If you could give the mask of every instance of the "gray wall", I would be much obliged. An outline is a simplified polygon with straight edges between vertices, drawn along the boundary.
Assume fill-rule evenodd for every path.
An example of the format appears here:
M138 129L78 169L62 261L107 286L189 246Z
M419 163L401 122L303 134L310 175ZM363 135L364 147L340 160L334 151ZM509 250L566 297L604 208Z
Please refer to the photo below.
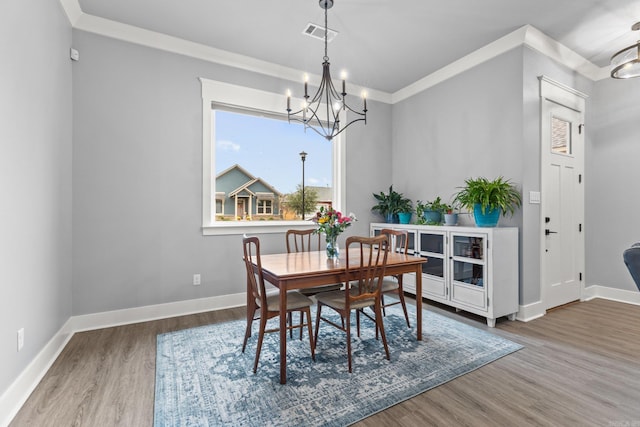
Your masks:
M637 214L640 209L640 200L638 186L640 182L640 105L637 98L640 93L640 79L619 80L605 79L595 83L592 95L592 118L587 129L587 135L591 135L587 148L587 189L586 202L587 242L586 267L588 284L604 286L637 292L637 288L622 260L622 252L632 244L640 240L640 224L637 219Z
M395 188L414 200L432 200L437 196L448 202L466 178L481 176L493 178L501 175L513 181L520 188L523 184L523 134L522 47L510 51L394 105L392 109L394 147L392 161L392 175ZM513 218L501 218L500 226L521 226L522 212L518 211ZM460 218L465 224L473 224L473 220L468 214Z
M483 175L491 178L502 175L512 180L523 190L523 208L512 218L501 218L500 226L520 226L520 304L529 304L540 300L540 205L527 203L529 191L540 191L540 105L538 76L543 75L588 94L592 91L592 82L543 55L526 47L518 47L393 106L392 111L393 135L392 176L395 188L413 199L433 200L437 195L448 201L467 178ZM587 100L587 124L591 116L590 107L592 103ZM473 225L473 219L466 215L461 221ZM588 145L592 138L587 134L586 140ZM587 201L590 196L587 183Z
M202 124L200 77L281 93L292 83L74 30L74 45L81 51L81 62L74 64L73 231L73 311L75 315L197 298L237 293L245 290L244 270L241 261L240 236L201 236ZM369 210L373 199L371 194L389 181L390 172L377 166L390 156L390 107L371 101L369 125L350 128L347 150L347 211L353 211L360 219L346 234L368 234ZM261 235L264 253L284 250L284 234ZM193 273L202 273L202 286L194 287L191 283Z
M46 0L23 1L11 0L0 4L0 122L0 277L0 396L71 315L71 84L72 74L69 50L71 43L71 29L59 3ZM25 332L25 344L21 352L17 353L16 334L21 327Z

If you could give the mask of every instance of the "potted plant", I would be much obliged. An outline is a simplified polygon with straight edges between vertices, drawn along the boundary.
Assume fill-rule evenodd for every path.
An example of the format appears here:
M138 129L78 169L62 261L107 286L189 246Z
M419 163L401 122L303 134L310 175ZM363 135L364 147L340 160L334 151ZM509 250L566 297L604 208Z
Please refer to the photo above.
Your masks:
M396 192L390 185L388 194L381 192L378 194L373 194L374 198L379 202L371 208L372 211L376 211L385 217L386 223L398 223L398 214L404 198L402 193Z
M413 203L411 199L403 197L400 201L398 205L398 216L400 224L408 224L411 222L411 218L413 213Z
M473 209L476 225L480 227L496 227L501 213L504 215L513 215L516 208L520 207L522 202L521 196L515 186L511 181L500 176L492 181L484 177L472 178L465 179L465 184L455 196L453 201L470 210Z
M458 213L455 211L458 210L457 206L454 202L453 204L447 204L443 205L444 211L444 224L447 225L456 225L458 220Z
M416 212L419 218L422 217L424 221L420 221L421 224L437 225L442 222L442 215L444 211L444 204L439 196L432 201L428 201L424 203L418 200L417 205Z

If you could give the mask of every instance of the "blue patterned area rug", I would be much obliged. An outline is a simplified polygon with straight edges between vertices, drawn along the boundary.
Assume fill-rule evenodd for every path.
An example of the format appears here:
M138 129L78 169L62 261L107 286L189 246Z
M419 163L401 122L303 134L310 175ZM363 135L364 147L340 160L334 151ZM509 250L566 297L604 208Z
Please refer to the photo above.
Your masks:
M415 306L408 305L413 328L408 329L399 305L388 309L384 322L391 354L391 361L385 360L382 342L376 341L374 324L364 318L361 338L357 338L353 328L353 374L348 374L345 334L328 324L321 323L315 361L311 359L307 333L301 341L294 337L287 343L287 385L279 384L279 350L278 333L269 333L265 337L257 374L252 372L257 340L257 322L254 322L253 336L249 340L245 354L241 353L245 321L236 321L200 327L158 335L157 348L154 426L346 426L476 369L522 348L522 346L487 332L425 310L423 316L423 342L415 339Z

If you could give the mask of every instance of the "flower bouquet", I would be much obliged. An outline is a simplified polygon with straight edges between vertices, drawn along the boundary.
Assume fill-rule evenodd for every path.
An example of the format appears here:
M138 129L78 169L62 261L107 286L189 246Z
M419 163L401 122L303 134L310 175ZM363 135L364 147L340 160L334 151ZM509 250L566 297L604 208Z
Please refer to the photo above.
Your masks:
M321 207L312 220L319 225L315 232L316 233L323 233L325 236L327 245L326 248L327 257L330 259L338 259L339 255L339 249L337 243L337 236L353 223L356 219L355 215L351 213L347 216L346 216L330 207L329 208Z

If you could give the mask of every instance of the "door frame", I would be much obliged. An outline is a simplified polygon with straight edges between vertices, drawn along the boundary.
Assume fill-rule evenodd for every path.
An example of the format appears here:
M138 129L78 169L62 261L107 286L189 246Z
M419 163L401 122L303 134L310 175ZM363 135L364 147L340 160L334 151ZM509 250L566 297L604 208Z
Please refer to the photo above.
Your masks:
M539 221L540 275L540 301L546 313L547 307L547 287L545 282L546 276L545 238L544 231L545 227L544 216L546 179L546 164L547 158L543 148L550 145L550 134L545 134L544 123L544 116L549 114L548 101L573 110L579 113L581 117L581 124L584 129L585 115L585 108L587 95L543 75L539 77L540 89L540 189L542 190ZM580 301L584 300L586 279L585 272L585 233L584 196L586 183L584 169L586 144L583 144L583 149L581 163L577 168L582 177L582 189L579 196L579 203L581 207L581 212L578 216L582 225L582 231L579 235L579 240L577 244L577 268L582 274L580 282Z

